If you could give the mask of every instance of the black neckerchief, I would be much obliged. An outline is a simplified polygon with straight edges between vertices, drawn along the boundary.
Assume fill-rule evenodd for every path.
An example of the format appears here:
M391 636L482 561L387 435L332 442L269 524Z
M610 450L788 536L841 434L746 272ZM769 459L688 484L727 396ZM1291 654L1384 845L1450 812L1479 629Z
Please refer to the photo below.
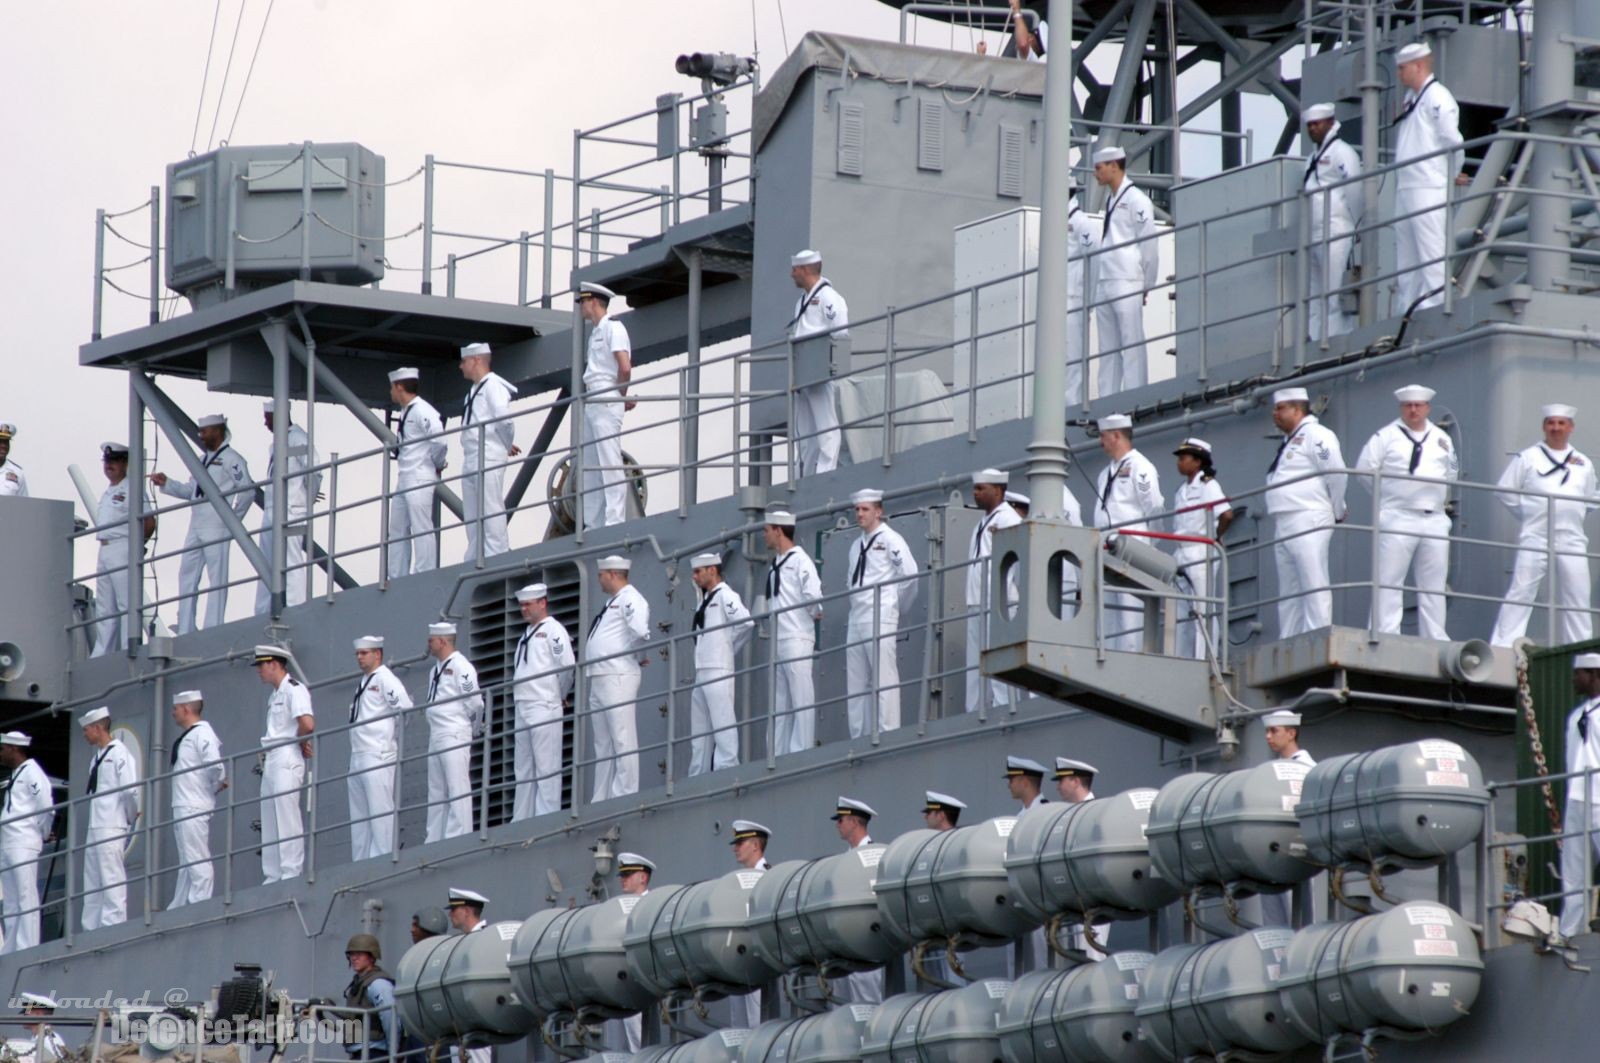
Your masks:
M1600 700L1590 698L1580 708L1580 712L1577 722L1577 727L1582 741L1587 742L1588 738L1588 726L1589 716L1596 708L1600 708Z
M109 752L113 742L108 742L106 746L95 759L92 765L88 780L88 787L86 793L90 795L97 793L98 783L98 773L102 763Z
M1106 482L1099 499L1100 507L1109 519L1109 510L1107 504L1109 497L1113 490L1116 480L1129 459L1126 456L1120 460L1114 470L1108 467L1108 473Z
M1562 473L1561 485L1566 485L1570 478L1570 469L1569 464L1576 453L1575 449L1569 447L1569 452L1565 459L1558 460L1541 444L1539 448L1541 452L1552 464L1552 468L1537 474L1541 479L1553 475L1558 472Z
M549 619L548 617L529 627L519 641L514 663L514 667L518 666L526 660L527 652L527 646L543 625Z
M1438 82L1431 75L1412 100L1401 112L1392 125L1392 127L1397 127L1407 119L1421 102L1428 89Z
M1315 173L1317 165L1335 140L1334 132L1331 128L1308 164L1302 179L1302 190L1306 187L1310 179Z
M390 450L391 459L399 459L400 450L405 440L404 431L410 410L414 404L414 400L402 409L402 414L396 432L400 444Z
M697 632L704 630L706 610L722 588L723 584L719 583L703 596L702 600L693 617L692 629ZM697 642L699 636L695 635Z
M362 678L358 687L358 691L352 701L350 712L350 723L354 724L357 719L361 700L376 674L376 669Z
M869 537L863 545L852 575L851 585L857 587L863 584L868 553L876 541L883 534L881 529Z
M489 378L485 376L470 389L464 404L463 426L471 424L472 420L473 404Z
M215 451L208 455L203 464L203 468L208 468L219 463L223 452L228 449L228 445L225 443Z
M820 294L823 289L832 287L828 279L822 278L815 287L807 291L800 301L799 306L795 315L787 327L792 331L794 327L803 316L807 306L813 298Z
M781 570L792 557L796 548L792 547L779 559L775 559L770 566L767 581L767 597L774 601L778 596L781 585Z
M1267 471L1268 476L1273 474L1279 466L1283 454L1288 445L1298 438L1301 428L1297 426L1296 430L1292 433L1286 434L1283 440L1280 444L1270 465Z
M435 700L439 683L442 677L443 671L455 654L453 653L442 661L437 662L431 671L429 688L427 700L430 704Z
M973 543L973 550L975 556L980 548L982 534L999 512L999 506L996 506L994 510L986 514L980 522L975 532Z
M1423 451L1423 445L1431 434L1431 427L1424 432L1421 439L1414 438L1403 424L1396 425L1402 434L1412 446L1412 452L1408 465L1408 474L1415 474L1419 466Z
M1107 237L1112 220L1113 212L1132 185L1131 181L1125 178L1122 186L1113 198L1104 215L1102 230L1102 241Z
M169 766L175 766L178 759L182 743L189 733L193 731L200 724L196 724L191 725L182 732L174 742L171 750Z
M615 595L607 601L605 605L595 616L592 620L590 629L587 636L592 638L601 621L604 617L611 604L617 599Z

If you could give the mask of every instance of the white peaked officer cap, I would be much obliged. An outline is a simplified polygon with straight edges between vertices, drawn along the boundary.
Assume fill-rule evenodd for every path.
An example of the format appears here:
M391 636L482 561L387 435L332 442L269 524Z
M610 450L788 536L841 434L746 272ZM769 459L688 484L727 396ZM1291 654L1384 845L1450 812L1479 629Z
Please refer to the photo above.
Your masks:
M1023 493L1015 491L1007 491L1004 497L1006 502L1014 504L1019 504L1026 505L1031 507L1031 498L1027 495Z
M476 891L460 888L449 888L447 907L459 907L470 904L485 906L489 903L489 899Z
M393 383L408 380L420 380L420 371L415 367L402 367L391 371L388 375L388 379Z
M1427 41L1419 41L1410 43L1400 48L1396 55L1396 64L1403 64L1432 55L1431 47Z
M1119 146L1114 146L1100 149L1094 153L1093 159L1096 164L1117 161L1126 161L1126 150Z
M722 558L721 554L710 552L694 555L690 562L692 570L709 567L722 567Z
M275 660L287 662L289 658L289 651L283 647L266 644L259 644L254 647L253 658L253 664L261 664L267 661Z
M201 690L188 690L177 693L173 698L173 705L179 705L197 703L203 702L204 698Z
M1261 718L1264 726L1269 727L1275 726L1300 727L1302 718L1301 714L1287 710L1279 710L1266 714Z
M122 443L109 441L100 443L100 448L102 452L103 458L121 457L124 459L128 458L129 450L128 445Z
M475 342L466 345L460 348L460 358L463 360L470 357L483 356L490 356L492 352L490 345L486 343L479 342Z
M986 468L972 474L972 480L973 484L1005 485L1009 484L1009 473L993 468Z
M1541 408L1541 418L1560 417L1570 419L1576 419L1577 410L1575 406L1564 404L1547 404Z
M598 562L598 571L631 571L632 561L619 555L607 555Z
M548 587L543 583L534 583L520 588L516 593L516 597L519 602L525 602L534 601L548 597Z
M1005 776L1009 777L1030 774L1042 777L1046 772L1045 767L1038 762L1028 758L1013 756L1007 756Z
M1420 385L1409 385L1395 390L1394 395L1399 402L1429 402L1436 395L1436 390Z
M109 708L103 706L88 711L79 717L78 723L80 727L86 727L90 725L111 718Z
M795 515L789 510L778 508L766 510L764 517L764 522L769 525L786 526L794 526L797 522Z
M1190 437L1184 439L1176 449L1175 454L1191 451L1198 452L1209 456L1212 452L1212 448L1208 441L1195 437Z
M1289 402L1309 402L1309 396L1307 390L1302 387L1291 387L1276 390L1271 398L1274 404Z
M853 493L850 499L852 504L883 503L883 493L880 489L864 488Z
M876 811L864 802L851 798L840 796L837 802L835 811L829 818L836 821L846 815L853 815L866 820L876 815Z
M608 300L615 298L615 293L610 289L602 285L591 282L581 282L579 288L579 296L588 295L599 297Z
M1119 413L1108 415L1099 419L1096 424L1100 430L1126 429L1130 430L1133 426L1132 418L1128 415Z
M1600 670L1600 653L1589 652L1575 655L1573 659L1573 670L1585 669Z
M822 255L814 249L804 249L791 256L791 266L795 267L822 264Z
M772 831L767 827L757 822L741 819L736 819L731 824L733 833L730 844L759 837L765 840L771 837Z
M452 622L437 622L428 624L428 632L429 636L455 636L457 633L457 625Z
M31 736L19 731L9 731L0 734L0 745L11 746L19 748L26 748L32 745Z
M221 414L211 414L200 417L196 423L198 428L217 427L225 427L227 423L226 417Z
M949 809L962 810L966 808L966 804L953 796L933 791L925 791L925 811L936 811Z
M353 648L359 650L382 649L384 646L384 638L381 636L373 636L369 635L356 638L353 642Z
M641 871L646 871L653 874L656 870L656 865L649 859L639 854L628 852L618 853L617 874L620 876Z
M1331 119L1335 117L1335 109L1332 103L1316 103L1305 108L1302 113L1303 121L1310 122Z
M1055 760L1055 767L1054 778L1059 779L1065 777L1082 775L1091 776L1098 775L1098 769L1086 762L1058 756Z
M56 1009L60 1007L57 1001L48 995L29 992L23 992L19 994L19 1001L25 1006L32 1006Z

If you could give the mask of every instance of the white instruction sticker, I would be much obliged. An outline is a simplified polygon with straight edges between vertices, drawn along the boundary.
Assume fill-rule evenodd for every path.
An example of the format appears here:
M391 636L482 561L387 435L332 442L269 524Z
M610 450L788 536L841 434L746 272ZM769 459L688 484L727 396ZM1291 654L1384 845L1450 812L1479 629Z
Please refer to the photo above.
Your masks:
M1425 775L1426 785L1431 786L1468 787L1470 782L1466 773L1449 771L1427 771Z
M1284 760L1274 760L1272 764L1275 776L1279 780L1303 779L1310 771L1309 767L1299 762Z
M1453 913L1446 906L1419 904L1409 906L1405 909L1410 925L1441 924L1447 926L1453 925Z
M984 982L986 990L991 999L1003 999L1010 990L1012 983L1008 981L996 979L991 979Z
M1448 928L1442 925L1434 924L1423 924L1421 928L1425 939L1438 940L1444 940L1448 939Z
M1152 789L1129 790L1125 795L1129 800L1133 808L1139 811L1149 811L1159 791Z
M1140 986L1136 983L1125 984L1123 988L1126 1000L1137 1001L1140 995Z
M619 897L617 901L624 914L630 914L642 898L641 895L630 894Z
M1017 821L1015 817L1004 817L991 820L999 836L1005 838L1009 837Z
M1122 971L1132 970L1142 972L1150 966L1154 959L1153 954L1147 952L1131 951L1114 953L1111 958L1115 962L1118 969Z
M1419 751L1422 757L1428 759L1450 758L1464 759L1465 753L1461 746L1453 742L1442 740L1424 740L1417 743Z
M747 891L753 889L763 876L764 872L753 870L736 871L737 880L741 889Z
M1413 942L1415 955L1425 957L1447 957L1454 958L1459 956L1459 948L1456 942L1452 941L1417 940Z
M726 1029L718 1031L718 1035L726 1047L737 1047L743 1045L751 1033L749 1029L737 1028L735 1029Z
M1301 800L1300 796L1295 794L1281 796L1282 811L1291 812L1296 809Z
M877 1005L863 1004L852 1004L848 1006L854 1020L858 1022L865 1022L871 1019L877 1009Z
M1257 943L1259 949L1264 951L1287 948L1294 935L1294 931L1288 928L1263 928L1251 932Z
M854 850L863 868L876 868L880 863L883 855L886 850L882 848L865 848Z
M1447 982L1431 982L1431 996L1438 997L1447 997L1450 995L1451 983Z
M513 922L502 922L495 924L495 930L502 940L513 940L520 928L521 924Z

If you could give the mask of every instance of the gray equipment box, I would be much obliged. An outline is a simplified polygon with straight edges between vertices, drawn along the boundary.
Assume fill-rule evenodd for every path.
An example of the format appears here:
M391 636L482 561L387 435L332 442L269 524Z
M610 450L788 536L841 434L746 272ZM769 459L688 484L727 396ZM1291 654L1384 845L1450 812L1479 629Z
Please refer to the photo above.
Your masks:
M236 277L256 285L298 278L302 264L302 238L309 232L311 279L357 286L381 279L384 274L384 159L356 143L310 145L309 168L298 145L226 147L167 166L165 239L167 248L166 279L169 288L184 294L224 280L231 243ZM302 221L304 186L310 183L311 215Z
M794 386L798 388L825 383L847 374L850 370L851 342L848 336L819 334L791 341L789 346Z

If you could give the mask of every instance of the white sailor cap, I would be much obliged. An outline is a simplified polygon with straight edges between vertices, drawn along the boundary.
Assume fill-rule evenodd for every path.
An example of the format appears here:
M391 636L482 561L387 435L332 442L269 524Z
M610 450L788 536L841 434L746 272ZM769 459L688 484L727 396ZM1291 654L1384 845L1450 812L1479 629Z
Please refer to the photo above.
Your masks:
M732 835L729 845L758 837L765 841L773 834L769 828L757 822L741 819L737 819L732 822Z
M515 595L518 602L528 602L548 598L548 589L545 583L533 583L520 588Z
M466 345L460 348L460 358L463 360L470 357L485 356L489 356L493 353L489 344L481 342L474 342Z
M1208 457L1212 454L1212 448L1208 441L1195 437L1190 437L1184 439L1175 450L1173 454L1179 454L1187 452L1195 452Z
M414 367L402 367L391 371L388 375L388 379L392 383L408 380L420 380L420 372L418 368Z
M1098 429L1102 431L1118 429L1131 430L1133 426L1132 417L1126 414L1116 413L1099 418L1097 422Z
M656 870L656 865L650 860L642 855L630 852L623 852L618 854L617 861L617 874L621 876L642 871L653 874Z
M597 565L597 571L630 571L632 564L631 560L620 555L613 554L600 559Z
M201 417L196 422L197 428L218 427L226 427L227 420L224 414L209 414Z
M1126 160L1126 150L1118 145L1097 150L1092 157L1095 164Z
M1058 779L1073 776L1093 776L1098 774L1098 769L1086 762L1058 756L1055 760L1055 770L1053 778Z
M9 731L0 734L0 745L22 748L30 747L33 739L28 735L19 731Z
M1042 777L1046 772L1045 767L1038 762L1028 758L1013 756L1008 756L1006 762L1006 768L1005 777L1011 777L1028 774Z
M1286 402L1309 402L1309 396L1307 390L1302 387L1290 387L1276 390L1273 394L1272 399L1274 405Z
M1263 727L1281 726L1286 727L1300 727L1302 718L1301 714L1288 710L1278 710L1261 716Z
M579 286L579 300L586 296L602 298L608 301L615 298L615 293L610 289L602 285L591 282L581 282Z
M953 796L933 791L925 791L925 805L924 812L962 810L966 808L966 804Z
M1600 670L1600 653L1590 652L1575 655L1573 659L1573 670L1586 669Z
M29 992L23 992L18 995L18 999L24 1007L30 1006L56 1009L60 1007L57 1001L48 995Z
M128 445L116 442L101 442L100 449L104 460L118 459L127 460L129 453Z
M1313 104L1303 109L1302 116L1304 122L1310 122L1331 119L1335 117L1335 109L1333 104L1324 102Z
M722 555L714 552L707 552L695 555L691 558L690 563L692 569L697 569L711 567L722 567Z
M384 646L384 637L370 635L356 638L353 642L353 648L357 650L369 650L376 649L381 650Z
M829 818L836 821L846 815L852 815L867 821L877 814L875 810L865 803L856 799L840 796L837 802L835 811Z
M984 484L1006 486L1009 481L1009 473L993 468L985 468L972 474L972 481L975 485Z
M797 519L791 511L783 508L773 508L766 511L764 515L765 524L791 527L797 524Z
M448 893L447 907L453 908L467 905L486 906L489 902L488 898L481 894L468 889L458 888L449 888Z
M79 718L78 723L81 728L109 719L111 714L108 707L101 706L84 713Z
M1420 385L1408 385L1395 390L1393 394L1399 402L1429 402L1436 395L1436 390Z
M883 493L880 489L864 488L853 493L850 497L851 503L856 505L870 503L883 503Z
M1432 52L1430 44L1426 41L1416 41L1401 47L1396 54L1396 65L1406 63L1430 56Z
M822 261L822 255L814 249L804 249L791 256L791 267L814 265L820 265Z
M9 440L18 434L19 430L15 424L7 422L0 422L0 439Z
M273 413L275 409L275 400L273 399L269 398L263 401L263 413Z
M1013 491L1007 491L1004 497L1006 502L1013 504L1019 504L1031 507L1031 497L1021 492Z
M437 622L428 624L428 636L447 636L452 637L457 634L457 625L453 622Z
M289 651L283 647L267 644L259 644L254 647L252 663L259 665L268 661L277 660L287 662L290 658Z
M179 692L173 698L172 705L179 705L203 702L204 698L203 693L197 689L192 689Z
M1547 404L1541 408L1541 418L1545 419L1553 417L1560 417L1568 419L1576 419L1577 410L1575 406L1556 403L1558 404Z

